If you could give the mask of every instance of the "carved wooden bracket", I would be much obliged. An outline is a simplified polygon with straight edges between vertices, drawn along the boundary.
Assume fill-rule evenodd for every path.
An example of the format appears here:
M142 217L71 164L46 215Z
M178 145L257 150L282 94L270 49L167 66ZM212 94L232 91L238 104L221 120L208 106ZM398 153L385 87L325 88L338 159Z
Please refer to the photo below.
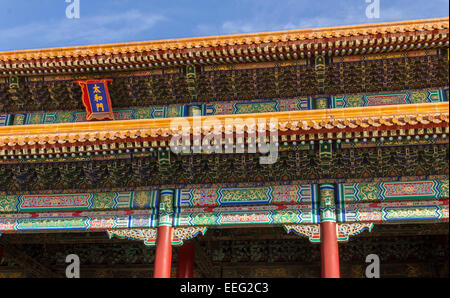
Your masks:
M359 234L365 230L372 231L374 223L362 223L358 222L356 223L340 223L336 224L337 229L338 241L348 241L350 236L354 236ZM293 232L299 235L303 236L308 237L311 242L316 243L320 243L320 224L297 224L293 225L283 225L287 233Z
M144 241L145 246L146 244L151 246L156 245L157 233L157 228L150 228L148 229L110 229L106 231L110 239L114 237L122 239L128 239L133 240ZM172 245L179 246L177 245L182 245L184 241L191 239L195 237L201 233L203 236L206 232L208 227L184 227L180 228L172 228Z

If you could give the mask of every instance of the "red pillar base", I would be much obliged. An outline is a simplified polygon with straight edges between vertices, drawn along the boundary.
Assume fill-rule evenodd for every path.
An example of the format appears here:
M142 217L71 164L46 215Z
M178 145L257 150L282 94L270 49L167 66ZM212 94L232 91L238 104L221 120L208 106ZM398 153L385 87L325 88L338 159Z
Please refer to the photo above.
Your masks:
M172 239L172 226L159 226L158 229L158 233L156 247L156 251L154 267L154 278L170 278L171 274L172 249L171 241Z
M338 243L337 239L336 222L322 222L320 231L321 237L321 258L322 278L340 278L339 258Z
M193 278L194 270L195 243L191 242L186 242L188 243L184 243L184 245L179 248L178 253L177 278Z

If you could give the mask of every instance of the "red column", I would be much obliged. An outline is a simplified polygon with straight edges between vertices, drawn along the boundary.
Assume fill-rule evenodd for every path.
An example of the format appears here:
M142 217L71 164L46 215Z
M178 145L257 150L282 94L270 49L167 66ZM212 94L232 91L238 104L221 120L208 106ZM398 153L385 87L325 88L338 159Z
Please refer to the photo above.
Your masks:
M195 243L191 242L186 242L188 243L184 243L184 245L179 248L178 253L177 278L193 278L194 268Z
M171 242L172 238L172 226L159 226L158 229L158 233L157 238L155 259L154 268L154 278L170 278L171 272L172 248Z
M337 237L336 222L326 221L328 222L322 222L320 231L321 237L321 260L322 278L340 278L339 257L338 244Z

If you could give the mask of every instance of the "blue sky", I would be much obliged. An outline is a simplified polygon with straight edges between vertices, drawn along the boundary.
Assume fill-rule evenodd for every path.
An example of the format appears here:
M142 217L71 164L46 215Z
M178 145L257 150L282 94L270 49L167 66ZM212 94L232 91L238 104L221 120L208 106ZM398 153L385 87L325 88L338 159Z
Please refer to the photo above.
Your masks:
M68 19L65 12L68 5L64 0L0 0L0 51L125 42L229 34L311 28L430 18L449 16L449 0L380 0L380 19L367 19L365 12L369 0L196 0L80 0L80 19Z

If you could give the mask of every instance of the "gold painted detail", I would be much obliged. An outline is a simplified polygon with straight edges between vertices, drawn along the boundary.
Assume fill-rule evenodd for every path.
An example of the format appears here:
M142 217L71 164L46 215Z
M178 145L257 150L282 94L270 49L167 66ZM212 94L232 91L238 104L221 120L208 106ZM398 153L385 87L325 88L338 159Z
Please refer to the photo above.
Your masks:
M337 231L338 241L348 241L350 236L354 236L359 234L365 230L372 231L374 223L364 222L358 222L356 223L340 223L336 224ZM292 225L283 225L287 233L293 232L298 235L308 237L311 242L316 243L320 243L320 224L296 224Z
M384 41L392 44L400 42L400 38L391 38L390 35L404 36L419 35L428 39L427 32L440 31L442 38L448 38L448 32L444 32L449 29L448 17L435 19L419 20L385 23L356 25L326 28L295 30L273 32L218 36L152 41L99 45L44 49L0 52L0 62L12 63L16 67L23 65L18 61L28 62L35 59L53 59L51 66L61 66L63 62L58 57L70 58L70 60L79 60L87 58L101 64L108 62L108 59L98 59L99 55L110 57L120 55L119 62L130 63L129 57L122 55L132 55L134 61L134 56L147 56L150 51L152 60L164 61L173 59L175 52L181 50L186 50L213 57L216 53L211 48L230 46L234 49L240 49L255 45L261 47L272 43L287 46L291 43L304 45L326 40L325 48L343 48L352 40L360 41L362 36L366 42L370 39L378 41L379 35L383 35ZM225 51L226 57L236 52ZM437 34L430 35L435 38Z
M449 123L449 102L435 103L350 108L302 111L233 115L205 116L200 119L204 122L215 121L222 123L239 119L254 119L254 125L245 125L246 132L254 131L259 120L263 119L267 121L274 119L278 120L277 128L281 131L289 130L306 133L311 130L330 129L337 129L344 131L349 129L374 127L382 130L394 126L399 127L408 125L441 124ZM65 144L69 146L76 142L94 142L98 141L132 139L151 137L164 137L176 135L182 133L186 125L194 126L194 117L187 117L182 119L178 118L150 119L110 121L79 123L65 123L45 125L0 126L0 147L54 144ZM213 126L203 126L198 131L203 134L208 134L212 132ZM226 132L223 124L222 132ZM231 128L236 131L237 126Z
M298 235L306 237L308 237L311 242L320 242L320 225L318 224L295 224L293 225L284 225L284 227L287 232L288 233L293 232Z
M201 233L203 235L206 233L207 229L206 227L182 227L180 228L174 228L173 232L173 236L181 241L184 241L189 240L197 236Z
M114 237L122 239L126 239L142 241L147 245L156 245L156 243L158 232L157 228L146 228L144 229L109 229L106 231L110 240ZM182 227L178 228L172 228L172 245L182 245L184 241L189 240L195 237L201 233L203 235L206 233L207 229L206 227Z
M157 230L156 228L152 228L150 229L109 229L108 228L107 233L110 239L113 237L116 237L124 239L128 239L146 241L149 239L156 239L157 237Z
M375 223L361 222L357 222L355 223L341 223L337 224L338 228L338 240L341 241L347 241L350 236L354 236L360 234L362 231L367 230L370 232L372 231L374 224Z

